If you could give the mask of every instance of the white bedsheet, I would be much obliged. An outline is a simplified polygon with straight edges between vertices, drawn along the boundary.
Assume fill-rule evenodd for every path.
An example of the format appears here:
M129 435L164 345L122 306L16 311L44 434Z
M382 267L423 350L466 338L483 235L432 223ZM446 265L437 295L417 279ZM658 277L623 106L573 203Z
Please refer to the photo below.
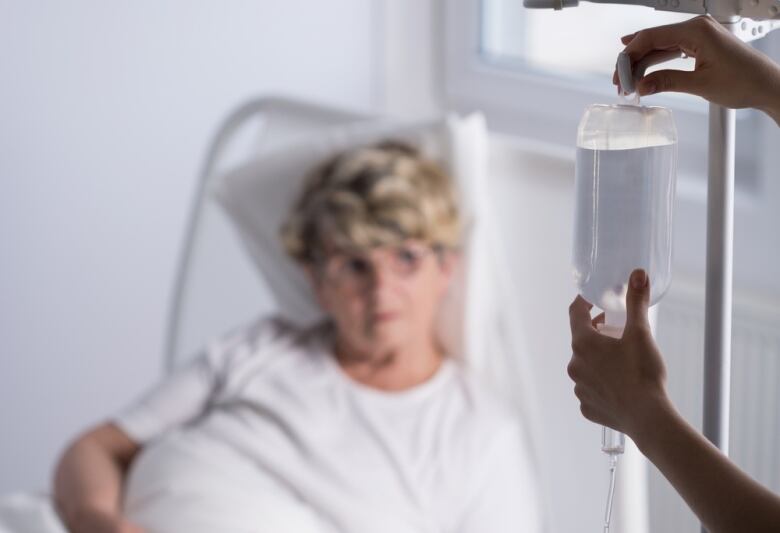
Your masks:
M0 533L66 533L65 529L61 523L53 506L51 499L48 495L38 494L15 493L0 497Z

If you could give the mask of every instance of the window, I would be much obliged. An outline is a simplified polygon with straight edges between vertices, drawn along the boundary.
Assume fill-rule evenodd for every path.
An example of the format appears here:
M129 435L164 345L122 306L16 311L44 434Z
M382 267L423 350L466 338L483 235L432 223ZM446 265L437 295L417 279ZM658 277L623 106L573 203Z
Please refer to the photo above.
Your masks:
M490 114L499 116L490 122L499 130L515 133L560 147L567 144L583 108L589 103L615 101L615 89L611 82L611 74L617 53L622 49L619 37L647 26L677 22L694 15L657 11L641 6L593 4L583 1L579 6L558 11L525 9L519 0L466 0L451 8L448 15L449 51L447 84L452 103L457 107L483 107ZM663 94L643 99L649 105L663 105L674 109L680 131L680 172L683 189L702 192L706 174L707 134L707 105L702 99L682 94ZM760 188L760 162L753 150L740 149L737 154L738 186L743 191L756 193ZM763 119L758 111L742 110L737 115L738 137L743 148L758 147L757 137L766 126L759 126ZM655 68L693 68L693 59L681 60ZM760 48L771 48L763 41L756 44ZM534 131L522 125L534 123Z
M486 114L491 129L528 139L537 149L573 159L576 128L585 106L598 102L616 102L616 90L610 79L616 55L623 48L618 37L645 27L672 22L694 16L656 11L644 7L584 3L561 11L524 9L521 0L463 0L445 3L445 88L449 106L460 111L479 109ZM737 110L736 183L735 284L764 292L769 287L780 295L780 285L763 266L780 261L780 247L761 245L754 241L765 237L767 227L780 227L780 187L776 183L780 161L776 147L780 145L780 129L763 113L751 110ZM701 98L678 94L659 94L642 99L646 105L665 105L673 110L679 137L677 232L675 251L677 262L694 275L702 275L706 212L708 141L708 105ZM753 45L780 60L780 29ZM691 60L680 62L682 68L692 68Z
M562 72L607 76L612 74L612 63L622 47L618 37L632 33L646 24L648 11L646 7L584 3L575 8L567 8L560 11L523 8L522 2L515 0L484 0L481 4L481 21L480 36L482 53L486 61L497 63L521 65L550 73ZM667 24L685 20L690 16L673 13L657 12L653 18L653 24ZM609 31L598 31L606 18L612 21ZM689 61L679 60L674 68L692 68Z

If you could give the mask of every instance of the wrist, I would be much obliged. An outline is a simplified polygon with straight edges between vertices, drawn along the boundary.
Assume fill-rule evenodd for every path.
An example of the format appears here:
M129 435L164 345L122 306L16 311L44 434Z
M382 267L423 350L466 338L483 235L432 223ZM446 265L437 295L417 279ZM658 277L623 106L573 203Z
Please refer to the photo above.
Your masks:
M665 394L661 394L647 403L640 411L639 415L627 432L645 456L650 457L658 446L673 427L679 417L679 415L669 399Z
M780 125L780 105L777 106L771 109L765 110L765 111L775 122L779 127Z
M780 126L780 69L777 65L773 65L770 73L766 87L761 89L762 100L756 108L764 112L768 115Z
M766 113L769 117L773 119L778 126L780 126L780 101L773 104L760 107L757 109ZM780 100L780 93L777 98Z
M71 512L65 519L69 527L74 531L108 531L111 525L118 522L120 519L118 512L114 512L96 507L81 507Z

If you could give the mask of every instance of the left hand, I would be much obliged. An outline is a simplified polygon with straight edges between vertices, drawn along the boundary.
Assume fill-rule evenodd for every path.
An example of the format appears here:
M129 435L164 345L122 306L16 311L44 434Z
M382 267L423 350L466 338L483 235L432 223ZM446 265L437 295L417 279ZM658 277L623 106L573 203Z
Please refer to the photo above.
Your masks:
M652 430L653 416L659 408L664 409L670 405L666 390L666 368L659 350L653 338L648 318L648 308L650 291L648 275L642 270L635 270L630 277L627 295L627 318L622 338L616 339L597 332L596 325L604 320L604 313L591 320L590 312L592 305L578 295L569 308L573 355L566 370L575 383L574 392L580 402L581 413L588 419L622 432L635 439L642 434Z

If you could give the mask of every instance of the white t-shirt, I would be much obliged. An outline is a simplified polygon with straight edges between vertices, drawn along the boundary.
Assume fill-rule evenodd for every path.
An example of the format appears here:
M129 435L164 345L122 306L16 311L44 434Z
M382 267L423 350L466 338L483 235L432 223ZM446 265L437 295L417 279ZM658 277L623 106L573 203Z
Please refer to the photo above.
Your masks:
M155 533L209 532L382 533L539 533L541 529L536 482L516 417L459 364L448 359L430 380L401 392L384 392L353 381L341 369L330 351L331 343L325 327L302 332L268 318L228 335L116 418L115 423L144 448L132 465L125 492L126 515Z

